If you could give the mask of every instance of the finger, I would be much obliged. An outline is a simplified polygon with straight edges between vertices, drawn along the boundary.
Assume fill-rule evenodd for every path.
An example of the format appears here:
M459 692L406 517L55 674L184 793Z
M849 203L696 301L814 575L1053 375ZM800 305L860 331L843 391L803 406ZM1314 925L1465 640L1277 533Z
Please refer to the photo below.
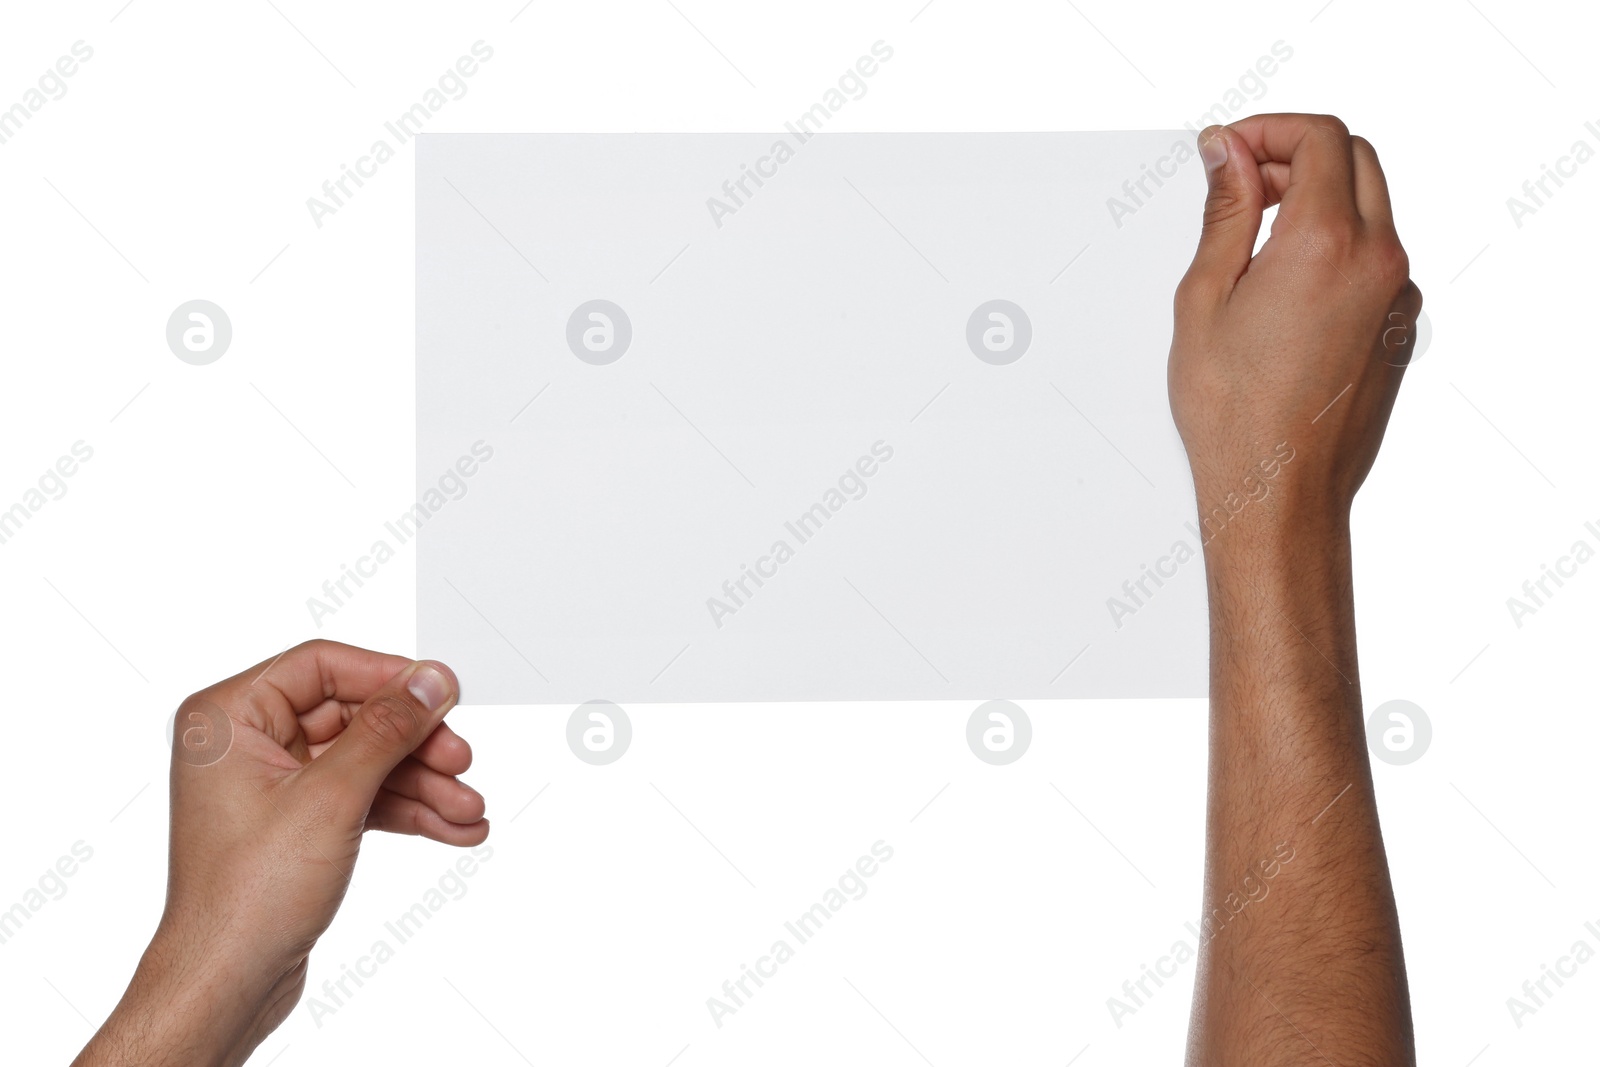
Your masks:
M1258 167L1243 139L1223 126L1212 126L1201 132L1198 140L1209 183L1199 246L1183 285L1187 290L1204 292L1211 299L1225 298L1249 264L1266 203Z
M422 661L406 667L387 682L356 711L348 725L318 757L301 770L309 786L313 784L339 800L346 812L365 811L388 775L424 741L458 699L459 685L447 667L432 661Z
M1354 164L1354 191L1358 211L1364 220L1393 230L1392 208L1386 179L1373 146L1364 137L1352 137L1352 149Z
M470 846L481 844L488 836L490 824L486 818L464 825L448 821L419 801L385 791L377 796L366 819L365 829L399 834L420 836L443 843L458 846Z
M472 764L472 751L470 745L446 723L440 723L423 743L414 751L413 756L434 769L449 775L458 775L466 772ZM300 726L309 744L308 755L313 758L321 755L345 728L359 709L359 703L330 701L300 716Z
M275 657L201 691L206 698L256 726L286 748L296 751L304 745L298 714L313 712L325 716L329 702L347 701L358 704L370 698L389 679L411 662L404 657L394 656L329 641L313 640L293 647Z
M1353 186L1353 158L1350 134L1345 124L1333 116L1297 114L1268 114L1248 117L1230 125L1246 143L1258 164L1272 161L1289 164L1291 173L1281 202L1292 211L1315 215L1330 213L1354 214L1357 210Z
M414 758L407 758L389 774L383 785L383 789L401 796L417 800L451 822L459 824L471 824L482 818L485 812L485 801L481 794L453 777L427 767Z
M1258 165L1258 169L1262 177L1266 203L1270 206L1280 204L1288 187L1292 169L1288 164L1269 161Z
M441 723L415 751L413 756L432 769L448 775L461 775L471 768L473 756L470 744L450 727L448 723Z

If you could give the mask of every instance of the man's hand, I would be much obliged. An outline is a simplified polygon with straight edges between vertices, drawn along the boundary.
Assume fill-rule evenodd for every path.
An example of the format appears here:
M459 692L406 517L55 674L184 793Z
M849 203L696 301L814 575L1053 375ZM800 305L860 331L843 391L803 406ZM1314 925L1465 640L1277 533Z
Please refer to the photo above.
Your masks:
M1200 248L1177 293L1169 385L1174 416L1190 457L1203 524L1211 637L1210 761L1201 944L1187 1057L1192 1067L1339 1063L1348 1067L1402 1067L1415 1061L1403 952L1368 764L1357 670L1349 526L1351 501L1375 459L1399 387L1421 301L1394 229L1385 181L1371 147L1330 116L1268 115L1201 133L1210 187ZM1279 207L1271 236L1252 257L1264 208Z
M1294 451L1293 476L1268 512L1284 508L1338 522L1347 516L1352 498L1374 462L1399 387L1422 301L1394 226L1386 183L1372 146L1331 116L1262 115L1201 133L1201 153L1210 179L1200 248L1177 292L1169 384L1174 417L1190 458L1202 512L1241 490L1241 481L1281 443ZM1264 210L1279 205L1270 237L1252 258Z
M471 765L471 748L441 721L460 695L457 681L447 667L315 640L188 697L176 713L171 778L171 837L167 904L159 926L121 1005L76 1061L81 1066L120 1063L237 1064L289 1014L304 988L309 953L342 902L366 829L416 834L459 847L480 844L489 834L482 796L455 778Z

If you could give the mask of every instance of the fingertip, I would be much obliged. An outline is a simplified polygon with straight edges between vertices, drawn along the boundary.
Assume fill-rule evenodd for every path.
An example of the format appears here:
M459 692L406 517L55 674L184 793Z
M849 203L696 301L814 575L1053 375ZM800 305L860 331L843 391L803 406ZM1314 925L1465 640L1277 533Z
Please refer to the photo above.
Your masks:
M413 666L406 681L406 689L429 711L438 711L457 699L459 683L453 671L447 666L437 661L421 660Z
M1231 150L1226 128L1216 123L1203 129L1197 137L1198 150L1209 176L1227 163Z

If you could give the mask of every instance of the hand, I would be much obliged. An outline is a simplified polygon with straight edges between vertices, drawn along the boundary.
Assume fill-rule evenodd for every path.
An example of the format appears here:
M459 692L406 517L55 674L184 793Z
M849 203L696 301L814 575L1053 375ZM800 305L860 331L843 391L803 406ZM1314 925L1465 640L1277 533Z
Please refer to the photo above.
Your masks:
M1229 497L1273 500L1270 480L1290 455L1290 471L1273 503L1255 509L1254 529L1290 514L1341 523L1376 456L1400 384L1421 299L1394 226L1386 183L1373 148L1333 116L1262 115L1201 132L1200 144L1210 186L1199 249L1176 294L1174 339L1169 364L1169 390L1174 416L1189 455L1203 517ZM1275 203L1279 208L1268 240L1252 258L1264 210Z
M471 765L471 748L441 721L458 698L458 683L447 667L315 640L188 697L177 712L171 775L171 836L167 908L124 1001L76 1062L86 1065L124 1061L239 1064L293 1009L304 987L309 953L343 900L365 830L415 834L460 847L480 844L489 834L482 796L455 778Z

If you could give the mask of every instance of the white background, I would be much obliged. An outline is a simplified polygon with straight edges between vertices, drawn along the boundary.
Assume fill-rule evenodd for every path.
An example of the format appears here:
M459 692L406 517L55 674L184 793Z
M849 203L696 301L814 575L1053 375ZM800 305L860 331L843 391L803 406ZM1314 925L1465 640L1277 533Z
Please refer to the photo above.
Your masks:
M0 506L9 507L78 439L95 455L0 553L9 737L2 909L81 839L94 855L0 952L8 1060L65 1063L114 1003L160 910L165 866L165 721L182 695L315 634L304 601L413 497L412 162L403 154L318 230L304 204L480 38L496 53L430 130L764 130L804 110L877 39L896 55L837 120L841 130L1166 129L1195 121L1280 39L1295 50L1248 110L1333 110L1379 147L1435 337L1411 373L1355 521L1366 703L1415 700L1433 720L1432 748L1415 764L1375 768L1405 936L1421 1061L1448 1065L1591 1061L1600 963L1588 964L1518 1029L1505 1002L1600 922L1600 872L1589 835L1596 725L1594 642L1600 565L1589 565L1518 629L1505 602L1600 519L1593 464L1595 230L1600 163L1587 164L1518 228L1505 201L1582 138L1598 148L1593 14L1574 5L1362 2L1181 5L970 3L744 5L706 0L620 4L268 4L110 2L8 9L0 39L0 107L9 106L80 39L95 55L0 151L5 373ZM489 797L495 855L428 927L319 1028L303 1003L254 1062L735 1063L1173 1063L1181 1054L1192 965L1118 1028L1105 1001L1179 939L1198 909L1205 735L1202 702L1032 704L1034 748L1007 769L982 765L965 747L966 705L635 707L633 749L609 768L580 764L563 743L565 709L460 708L451 721L478 746L474 781ZM370 840L343 912L313 958L312 990L365 952L455 858L428 842ZM895 857L746 1007L716 1029L704 1003L880 838ZM396 562L322 629L323 636L413 653L412 563ZM178 362L164 343L167 315L192 298L216 300L233 318L233 348L204 369Z

